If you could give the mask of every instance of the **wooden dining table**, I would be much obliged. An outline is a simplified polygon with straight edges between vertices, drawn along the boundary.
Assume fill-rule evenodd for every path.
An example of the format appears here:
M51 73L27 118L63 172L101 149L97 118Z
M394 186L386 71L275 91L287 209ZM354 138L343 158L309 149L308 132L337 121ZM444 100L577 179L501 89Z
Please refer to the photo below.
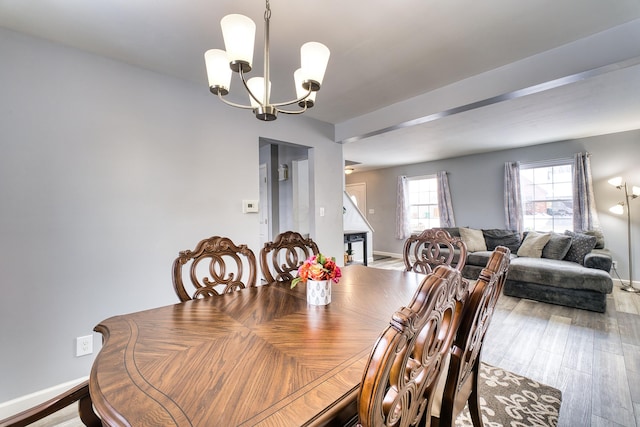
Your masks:
M389 323L392 314L399 308L408 304L425 275L353 265L342 269L343 276L338 284L333 284L332 302L325 306L307 305L306 285L301 283L292 290L288 284L272 284L249 288L221 296L211 297L109 318L97 325L95 330L103 334L104 344L93 365L90 377L90 393L97 412L107 426L297 426L326 425L349 411L354 411L358 388L368 356L377 338Z

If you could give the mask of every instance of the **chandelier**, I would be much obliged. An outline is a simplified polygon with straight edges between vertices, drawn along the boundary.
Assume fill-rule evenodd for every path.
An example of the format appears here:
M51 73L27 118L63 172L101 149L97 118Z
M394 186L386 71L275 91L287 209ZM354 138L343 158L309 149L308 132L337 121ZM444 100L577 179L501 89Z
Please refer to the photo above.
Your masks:
M316 92L320 89L330 54L329 48L319 42L308 42L301 46L301 68L294 72L294 81L297 99L285 102L271 103L270 65L269 60L269 24L271 13L269 0L266 0L266 9L264 15L264 76L246 80L245 74L251 71L252 67L255 33L256 26L252 20L244 15L234 14L225 16L221 21L225 50L213 49L206 51L204 56L210 91L226 104L234 107L253 110L257 119L264 121L276 120L278 112L286 114L301 114L314 105ZM237 72L249 96L250 105L243 105L232 102L224 98L230 91L232 72ZM280 108L296 104L302 108L294 111Z

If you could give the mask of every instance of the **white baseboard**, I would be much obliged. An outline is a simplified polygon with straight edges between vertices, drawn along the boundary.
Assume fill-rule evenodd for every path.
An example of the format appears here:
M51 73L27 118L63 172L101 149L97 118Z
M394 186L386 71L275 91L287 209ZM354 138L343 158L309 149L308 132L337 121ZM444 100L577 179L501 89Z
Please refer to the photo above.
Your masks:
M387 256L394 258L398 258L402 259L404 255L395 253L378 251L374 251L374 255Z
M88 379L88 377L83 377L42 390L14 399L1 403L0 404L0 420L35 406L50 399L63 392L75 386Z

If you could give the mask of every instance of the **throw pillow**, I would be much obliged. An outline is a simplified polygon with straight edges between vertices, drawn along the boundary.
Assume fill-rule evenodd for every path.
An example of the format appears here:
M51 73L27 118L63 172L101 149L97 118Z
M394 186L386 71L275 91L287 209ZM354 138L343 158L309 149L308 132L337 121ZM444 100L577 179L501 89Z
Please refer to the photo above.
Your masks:
M551 236L548 242L543 249L542 254L542 258L546 258L560 260L564 259L571 246L572 242L572 238L570 236L557 233L551 233Z
M486 251L487 249L483 234L481 230L471 229L470 228L460 227L459 230L460 236L462 240L465 244L468 252Z
M493 251L498 246L504 246L510 249L511 253L516 253L520 245L521 241L519 234L517 231L502 229L483 229L482 232L483 233L486 245L488 251Z
M566 230L564 234L572 237L571 247L564 258L564 260L571 261L583 265L585 256L595 248L597 239L596 236L589 236L585 234L571 232L573 231Z
M534 231L528 232L519 249L518 250L517 255L520 257L541 258L543 249L550 239L550 233L538 233Z
M600 230L588 230L584 231L575 231L582 234L585 234L591 236L595 236L597 240L596 241L595 249L603 249L605 248L605 244L603 232Z

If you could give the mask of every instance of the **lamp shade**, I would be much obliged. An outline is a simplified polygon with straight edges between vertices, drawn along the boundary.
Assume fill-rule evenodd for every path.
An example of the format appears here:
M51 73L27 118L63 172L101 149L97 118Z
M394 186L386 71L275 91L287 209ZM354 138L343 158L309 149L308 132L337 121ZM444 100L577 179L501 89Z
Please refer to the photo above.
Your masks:
M230 63L245 63L250 67L247 69L243 69L243 71L250 71L252 62L256 27L255 23L249 18L243 15L237 14L231 14L222 18L221 25L226 50Z
M636 186L633 186L632 189L632 194L636 197L640 196L640 187Z
M310 80L316 82L321 86L330 55L329 49L323 44L316 42L307 42L301 46L301 72L303 80Z
M249 89L253 94L256 98L262 102L264 102L264 77L253 77L247 81L247 85ZM250 100L252 108L257 108L261 105L257 102L249 95ZM269 92L271 89L271 84L269 81ZM267 98L265 105L266 105L270 102Z
M609 211L615 214L621 215L624 213L624 209L622 204L618 204L610 208Z
M304 78L302 69L297 69L294 73L294 77L296 93L297 98L300 98L308 94L308 90L303 87ZM305 100L308 108L312 107L315 103L315 100L317 92L316 91L312 91L309 96Z
M225 51L218 49L210 49L204 54L209 86L212 92L216 94L219 92L223 95L227 94L230 88L232 70L229 66L229 60Z
M608 180L608 183L612 185L617 187L621 185L622 183L622 177L618 176L619 177L615 177Z

